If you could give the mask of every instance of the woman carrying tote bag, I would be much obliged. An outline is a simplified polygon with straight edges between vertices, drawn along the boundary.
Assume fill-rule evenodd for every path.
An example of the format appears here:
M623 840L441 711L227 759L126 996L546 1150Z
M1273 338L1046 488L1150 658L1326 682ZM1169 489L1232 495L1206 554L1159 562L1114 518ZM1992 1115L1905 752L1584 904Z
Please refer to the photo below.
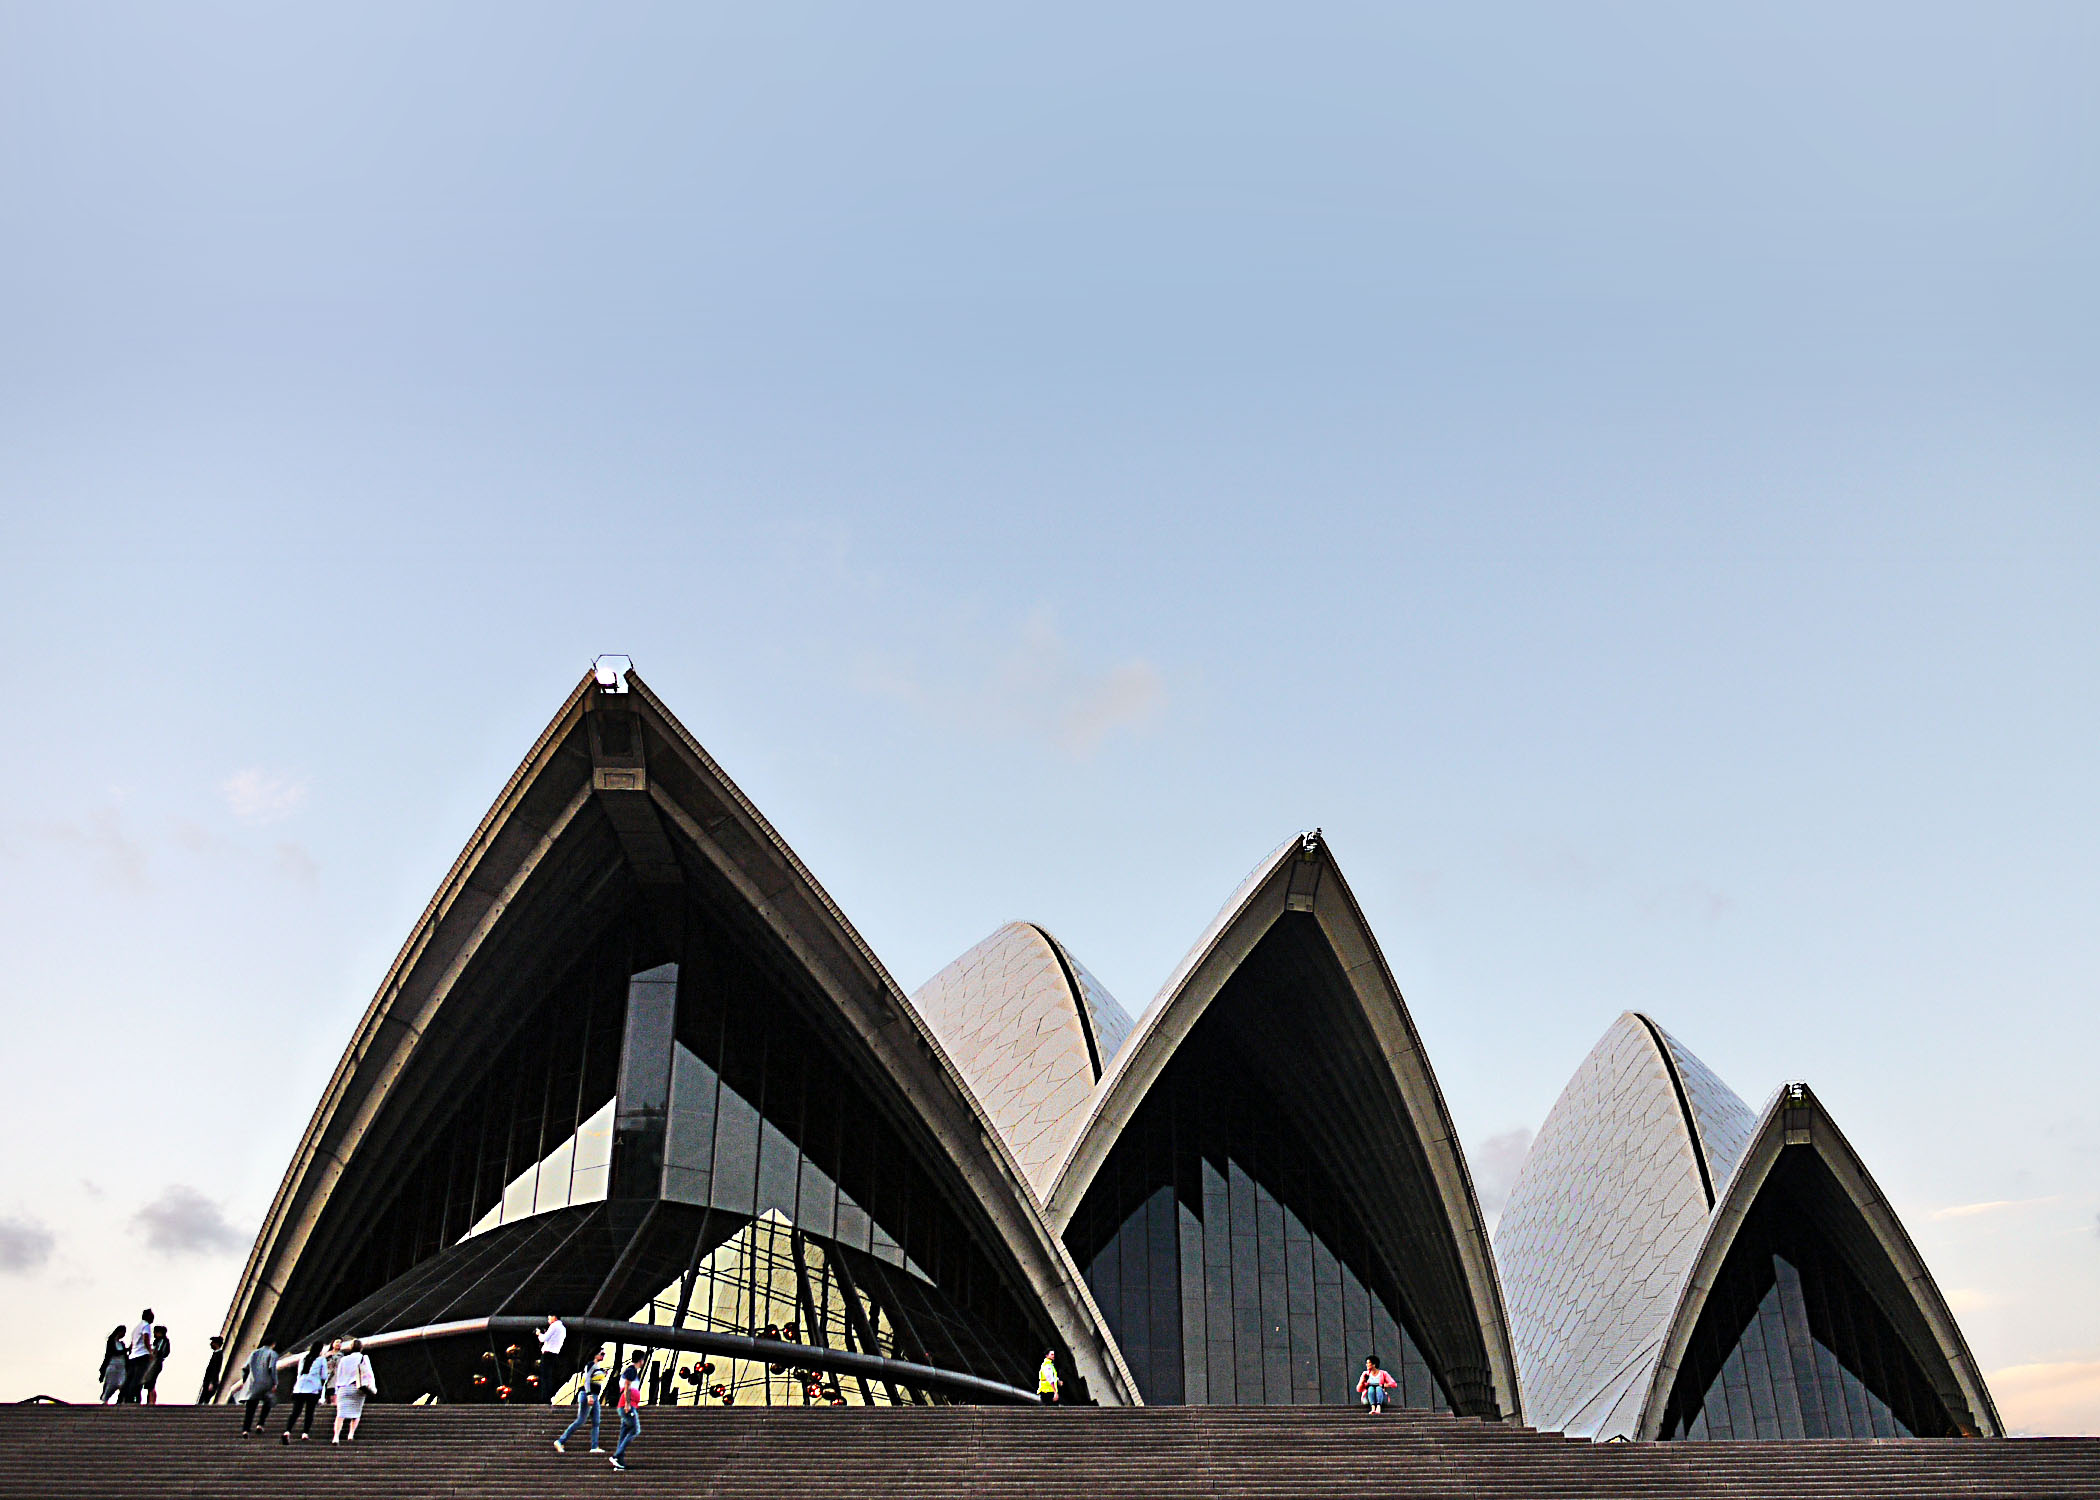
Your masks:
M346 1343L335 1371L336 1414L332 1442L354 1441L366 1397L376 1393L376 1377L369 1356L363 1353L360 1340L352 1339ZM348 1438L344 1436L346 1422L348 1426Z

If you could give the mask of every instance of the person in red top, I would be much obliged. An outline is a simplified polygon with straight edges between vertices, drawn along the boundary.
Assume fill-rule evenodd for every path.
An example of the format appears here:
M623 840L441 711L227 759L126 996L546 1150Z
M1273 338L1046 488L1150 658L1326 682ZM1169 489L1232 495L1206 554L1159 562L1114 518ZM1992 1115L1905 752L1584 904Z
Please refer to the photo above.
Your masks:
M620 1373L617 1406L620 1419L620 1435L610 1462L614 1470L623 1471L628 1467L622 1459L630 1444L640 1433L638 1409L641 1404L644 1378L645 1353L637 1348L630 1356Z
M1368 1414L1375 1415L1381 1413L1386 1403L1387 1393L1397 1387L1397 1383L1391 1374L1382 1370L1376 1355L1366 1356L1364 1373L1360 1376L1356 1389L1365 1405Z

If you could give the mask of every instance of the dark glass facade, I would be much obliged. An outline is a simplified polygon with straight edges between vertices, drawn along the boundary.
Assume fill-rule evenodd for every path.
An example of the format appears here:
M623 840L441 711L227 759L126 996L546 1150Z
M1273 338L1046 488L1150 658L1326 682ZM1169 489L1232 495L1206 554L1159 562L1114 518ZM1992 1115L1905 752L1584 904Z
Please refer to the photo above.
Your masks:
M853 1072L798 1008L781 1005L776 983L750 952L719 929L695 932L679 987L661 1196L704 1211L705 1224L671 1314L686 1324L748 1333L793 1323L803 1338L1020 1383L1041 1359L1042 1339L947 1200Z
M1665 1416L1661 1437L1696 1441L1954 1436L1959 1430L1919 1362L1803 1196L1789 1188L1817 1170L1800 1146L1790 1147L1738 1233L1691 1341Z
M952 1310L937 1290L864 1254L805 1233L776 1211L755 1218L629 1317L634 1321L751 1335L962 1368ZM664 1350L654 1361L668 1376L662 1399L693 1404L898 1404L944 1400L891 1381L855 1376L820 1376L791 1362L769 1364L714 1355L698 1380L690 1376L700 1358ZM975 1350L981 1368L999 1368L997 1353ZM929 1361L921 1350L938 1350Z
M515 1025L423 1130L389 1200L356 1237L313 1311L279 1336L383 1331L490 1314L562 1312L774 1337L956 1369L1012 1385L1026 1382L1055 1338L1046 1321L1000 1274L965 1209L967 1188L945 1193L909 1129L854 1057L853 1040L824 1031L825 1004L796 966L751 928L695 899L685 902L676 944L661 939L661 924L631 912L524 993ZM444 1351L434 1344L381 1361L393 1397L485 1398L497 1383L473 1380L486 1351ZM808 1399L796 1370L723 1360L697 1388L749 1402ZM927 1399L890 1383L825 1380L823 1395L856 1403ZM670 1385L691 1401L695 1383Z
M349 1306L466 1236L508 1220L606 1196L603 1152L587 1155L581 1174L563 1147L611 1102L617 1085L633 938L622 928L575 952L566 968L550 977L509 1036L494 1048L487 1064L453 1094L448 1111L423 1130L423 1148L399 1175L397 1188L333 1283L327 1313Z
M1398 1405L1448 1411L1448 1399L1409 1331L1396 1278L1360 1217L1274 1095L1208 1015L1185 1040L1110 1153L1065 1236L1148 1404L1283 1404L1351 1403L1366 1354L1375 1354L1400 1383Z

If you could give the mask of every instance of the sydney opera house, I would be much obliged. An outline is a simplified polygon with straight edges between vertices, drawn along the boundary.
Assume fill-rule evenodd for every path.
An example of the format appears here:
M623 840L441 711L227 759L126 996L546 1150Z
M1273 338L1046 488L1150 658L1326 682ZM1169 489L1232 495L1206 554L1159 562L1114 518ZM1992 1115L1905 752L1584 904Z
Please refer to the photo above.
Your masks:
M1043 1351L1054 1351L1069 1399L1105 1404L1346 1404L1365 1353L1378 1352L1408 1407L1640 1440L1998 1433L1997 1416L1962 1335L1895 1215L1812 1092L1793 1084L1756 1112L1645 1017L1622 1016L1579 1068L1540 1132L1491 1243L1450 1115L1398 987L1325 839L1294 836L1254 869L1135 1020L1056 937L1026 922L1000 928L908 997L778 834L640 679L611 658L573 691L496 800L403 945L314 1110L245 1265L223 1329L235 1351L357 1334L374 1354L388 1400L550 1399L564 1371L534 1358L533 1326L559 1312L582 1343L656 1349L657 1399L744 1403L1032 1402Z

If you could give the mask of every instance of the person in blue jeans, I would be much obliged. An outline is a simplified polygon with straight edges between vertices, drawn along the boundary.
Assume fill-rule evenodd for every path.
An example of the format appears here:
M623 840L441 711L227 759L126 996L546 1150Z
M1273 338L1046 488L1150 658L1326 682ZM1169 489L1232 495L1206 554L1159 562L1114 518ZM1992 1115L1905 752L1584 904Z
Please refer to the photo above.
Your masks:
M574 1419L553 1444L556 1453L565 1453L565 1444L588 1420L591 1431L591 1454L603 1453L600 1443L600 1429L602 1417L602 1395L609 1375L605 1352L601 1346L592 1361L580 1374Z
M620 1436L610 1460L611 1466L619 1472L628 1468L622 1459L632 1441L641 1433L638 1410L642 1397L645 1357L643 1351L636 1349L621 1372L617 1404L620 1416Z
M1381 1368L1377 1356L1366 1356L1365 1369L1357 1385L1357 1390L1369 1415L1382 1414L1390 1393L1398 1385L1393 1376Z

